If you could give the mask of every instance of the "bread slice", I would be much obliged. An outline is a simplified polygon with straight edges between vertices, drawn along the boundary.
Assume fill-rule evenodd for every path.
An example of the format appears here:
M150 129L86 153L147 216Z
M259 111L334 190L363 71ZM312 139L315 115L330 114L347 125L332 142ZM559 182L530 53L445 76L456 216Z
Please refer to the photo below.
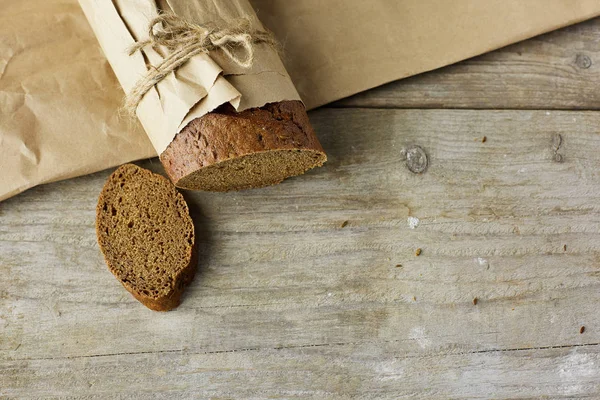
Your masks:
M304 105L299 101L284 101L238 112L227 104L208 114L193 120L177 135L164 152L160 155L160 159L172 181L179 187L189 189L211 191L224 191L246 189L276 184L288 177L301 174L310 169L322 165L327 158L310 124Z
M145 306L155 311L166 311L178 306L185 285L191 281L195 272L196 262L196 254L194 226L185 200L168 179L132 164L125 164L117 169L107 180L99 197L96 213L96 230L99 245L109 269L130 293Z

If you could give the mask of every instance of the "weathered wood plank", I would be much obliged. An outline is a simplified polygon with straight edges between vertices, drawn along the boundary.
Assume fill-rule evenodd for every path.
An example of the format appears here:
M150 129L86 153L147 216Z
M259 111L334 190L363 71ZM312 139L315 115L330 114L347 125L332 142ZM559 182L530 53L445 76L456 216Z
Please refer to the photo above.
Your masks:
M600 354L598 345L580 347L445 354L428 356L408 357L388 342L375 345L351 344L293 348L252 350L206 354L191 353L187 351L143 354L126 354L98 357L3 362L0 366L0 393L8 396L46 399L60 397L95 399L117 398L138 399L263 399L267 398L304 399L415 399L595 399L600 397Z
M349 390L323 388L329 382L362 382L365 352L402 358L403 371L419 363L411 379L431 373L441 383L431 386L432 396L476 397L486 382L499 385L498 399L516 385L501 386L502 378L520 371L533 385L519 399L541 395L567 396L554 377L570 355L594 348L584 361L583 384L575 391L578 374L562 386L577 393L597 394L596 346L600 341L600 318L596 312L600 299L600 157L599 112L324 109L310 114L331 160L325 167L271 188L228 194L187 193L201 233L200 272L179 309L169 313L152 313L130 297L106 269L94 239L94 207L99 190L110 171L44 186L0 203L0 365L3 369L0 386L20 395L97 394L112 390L110 370L127 369L124 380L164 395L190 392L168 362L205 369L188 382L212 382L202 395L241 397L251 393L250 382L266 381L268 395L290 398L304 389L311 395L366 393L370 388L383 396L425 390L425 382L404 386L404 376L386 387L385 368ZM419 144L429 156L429 167L422 175L409 172L402 150ZM259 375L245 375L230 395L224 385L237 374L238 363ZM97 377L91 387L78 393L86 375ZM538 349L516 354L506 358L506 349ZM163 381L143 367L146 363L164 375ZM302 358L307 351L317 358L311 361ZM156 160L143 164L160 170ZM297 374L308 362L309 374ZM253 350L257 356L234 357ZM502 355L488 359L487 351ZM550 349L559 345L578 349ZM474 386L463 385L472 377ZM340 351L328 357L332 347Z
M597 89L597 84L600 79L600 18L598 18L553 32L441 69L379 87L338 102L333 105L343 107L432 108L501 109L600 109L600 93Z

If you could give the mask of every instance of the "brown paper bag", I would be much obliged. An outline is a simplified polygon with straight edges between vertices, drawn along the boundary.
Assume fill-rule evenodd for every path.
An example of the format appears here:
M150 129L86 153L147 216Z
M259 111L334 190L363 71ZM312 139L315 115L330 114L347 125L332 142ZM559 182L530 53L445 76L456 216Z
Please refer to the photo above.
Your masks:
M284 63L306 106L310 109L389 82L441 67L571 24L600 15L600 2L595 0L371 0L367 1L331 0L251 0L262 22L275 33L284 46Z
M600 15L600 3L595 0L381 0L365 1L331 0L250 0L263 23L274 32L284 47L286 68L306 106L312 108L387 82L436 68L570 24ZM137 123L118 118L117 113L123 94L76 0L13 0L3 2L0 14L0 172L0 201L35 185L94 172L132 160L154 156L155 150Z
M2 2L0 16L0 199L5 199L35 185L90 173L132 160L154 156L155 152L149 140L137 122L129 122L117 116L117 110L121 103L123 94L76 0L19 0Z

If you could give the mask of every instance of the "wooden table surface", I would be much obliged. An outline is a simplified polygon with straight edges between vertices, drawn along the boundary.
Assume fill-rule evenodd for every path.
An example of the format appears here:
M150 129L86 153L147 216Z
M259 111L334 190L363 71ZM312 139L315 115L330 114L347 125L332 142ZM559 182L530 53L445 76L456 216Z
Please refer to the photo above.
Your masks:
M104 266L94 232L95 205L101 186L111 171L39 187L0 204L0 397L17 398L256 398L398 398L454 399L600 398L600 18L558 31L434 72L396 82L310 113L330 160L324 167L270 188L228 194L186 193L201 236L199 271L176 312L150 312L130 296ZM419 146L428 158L428 168L419 174L421 166L414 146ZM139 164L160 171L156 159Z

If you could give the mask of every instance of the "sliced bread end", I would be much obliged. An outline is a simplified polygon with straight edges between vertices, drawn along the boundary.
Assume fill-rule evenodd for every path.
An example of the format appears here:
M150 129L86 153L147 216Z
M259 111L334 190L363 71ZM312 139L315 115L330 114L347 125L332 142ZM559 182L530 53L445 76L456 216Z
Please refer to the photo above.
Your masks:
M185 200L168 179L132 164L125 164L117 169L107 180L99 197L96 213L96 230L99 245L109 269L128 291L145 306L155 311L167 311L178 306L184 287L193 279L197 261L194 226Z

